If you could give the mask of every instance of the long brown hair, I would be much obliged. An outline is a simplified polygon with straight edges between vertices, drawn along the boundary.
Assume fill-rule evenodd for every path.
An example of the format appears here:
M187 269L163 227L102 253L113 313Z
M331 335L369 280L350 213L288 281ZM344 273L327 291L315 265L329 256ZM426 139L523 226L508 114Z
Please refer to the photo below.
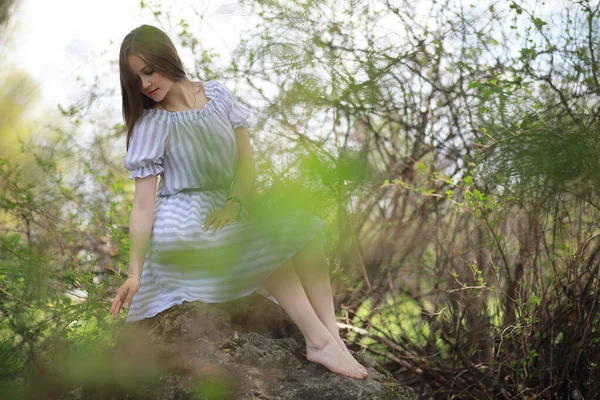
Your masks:
M121 45L119 57L120 82L121 84L123 117L127 128L126 147L128 149L130 137L135 123L142 114L144 109L152 108L156 102L148 97L142 94L137 75L130 67L128 57L134 54L142 58L151 69L174 81L180 81L187 78L183 65L171 40L164 32L154 26L146 25L141 25L130 32L124 39Z

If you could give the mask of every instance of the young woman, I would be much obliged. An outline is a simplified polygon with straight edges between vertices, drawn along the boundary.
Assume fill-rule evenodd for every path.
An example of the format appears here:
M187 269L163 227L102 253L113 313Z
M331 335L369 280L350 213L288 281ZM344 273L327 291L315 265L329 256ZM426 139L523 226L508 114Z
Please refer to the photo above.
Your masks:
M130 218L130 264L128 278L118 290L110 310L115 319L122 306L129 307L126 323L147 318L184 301L221 302L233 300L265 289L298 325L306 340L306 359L322 364L333 372L360 379L368 375L366 369L353 358L340 337L336 322L327 265L320 240L324 221L312 214L300 213L281 218L271 226L267 223L253 223L243 201L252 194L255 171L253 155L247 130L250 110L239 103L227 87L215 80L196 82L188 79L174 45L165 33L155 27L142 25L129 33L122 42L119 61L124 119L127 127L127 151L124 166L131 171L130 178L135 180L135 196ZM210 264L195 257L187 258L185 269L178 264L176 254L184 250L193 255L211 255Z

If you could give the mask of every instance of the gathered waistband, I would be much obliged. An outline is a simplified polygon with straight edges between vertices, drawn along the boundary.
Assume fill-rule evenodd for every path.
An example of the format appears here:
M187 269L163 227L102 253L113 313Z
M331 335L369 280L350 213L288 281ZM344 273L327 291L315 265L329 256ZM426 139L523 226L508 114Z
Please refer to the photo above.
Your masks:
M171 196L179 193L198 192L216 190L222 190L231 189L231 184L227 185L215 185L207 186L199 188L186 188L182 189L176 193L168 194L161 194L157 196L162 197Z

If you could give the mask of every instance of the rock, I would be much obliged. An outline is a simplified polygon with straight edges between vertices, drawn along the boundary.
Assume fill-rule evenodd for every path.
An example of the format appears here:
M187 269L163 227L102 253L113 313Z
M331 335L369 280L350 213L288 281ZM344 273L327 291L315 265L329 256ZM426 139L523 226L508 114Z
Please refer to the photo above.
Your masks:
M369 377L363 381L332 373L323 366L306 361L304 340L300 332L279 306L260 295L256 294L233 302L214 304L187 302L169 309L152 318L126 325L122 331L118 346L121 384L129 399L228 399L251 400L374 400L411 400L416 398L411 389L401 387L392 375L367 356L357 353L353 353L358 360L368 368Z
M65 296L69 298L72 301L76 303L80 303L85 301L88 296L88 293L84 290L75 287L71 287L65 292Z

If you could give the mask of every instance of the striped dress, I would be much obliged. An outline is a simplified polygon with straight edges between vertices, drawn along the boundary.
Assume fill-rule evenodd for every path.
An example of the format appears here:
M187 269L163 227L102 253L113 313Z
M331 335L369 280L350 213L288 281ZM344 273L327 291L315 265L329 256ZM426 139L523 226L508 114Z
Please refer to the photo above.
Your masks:
M125 168L130 171L130 179L141 178L152 175L160 176L157 192L154 223L143 267L139 292L134 296L125 322L132 322L150 317L184 301L199 301L209 303L230 301L257 292L270 297L263 284L272 272L314 239L317 234L323 235L324 221L312 214L301 211L290 212L275 219L256 218L243 206L236 221L215 232L202 230L208 215L222 208L231 191L237 157L234 128L241 126L249 127L250 110L238 102L232 92L224 85L214 80L202 83L208 102L203 109L174 112L147 108L134 125L124 163ZM190 188L202 189L194 192L181 192Z

